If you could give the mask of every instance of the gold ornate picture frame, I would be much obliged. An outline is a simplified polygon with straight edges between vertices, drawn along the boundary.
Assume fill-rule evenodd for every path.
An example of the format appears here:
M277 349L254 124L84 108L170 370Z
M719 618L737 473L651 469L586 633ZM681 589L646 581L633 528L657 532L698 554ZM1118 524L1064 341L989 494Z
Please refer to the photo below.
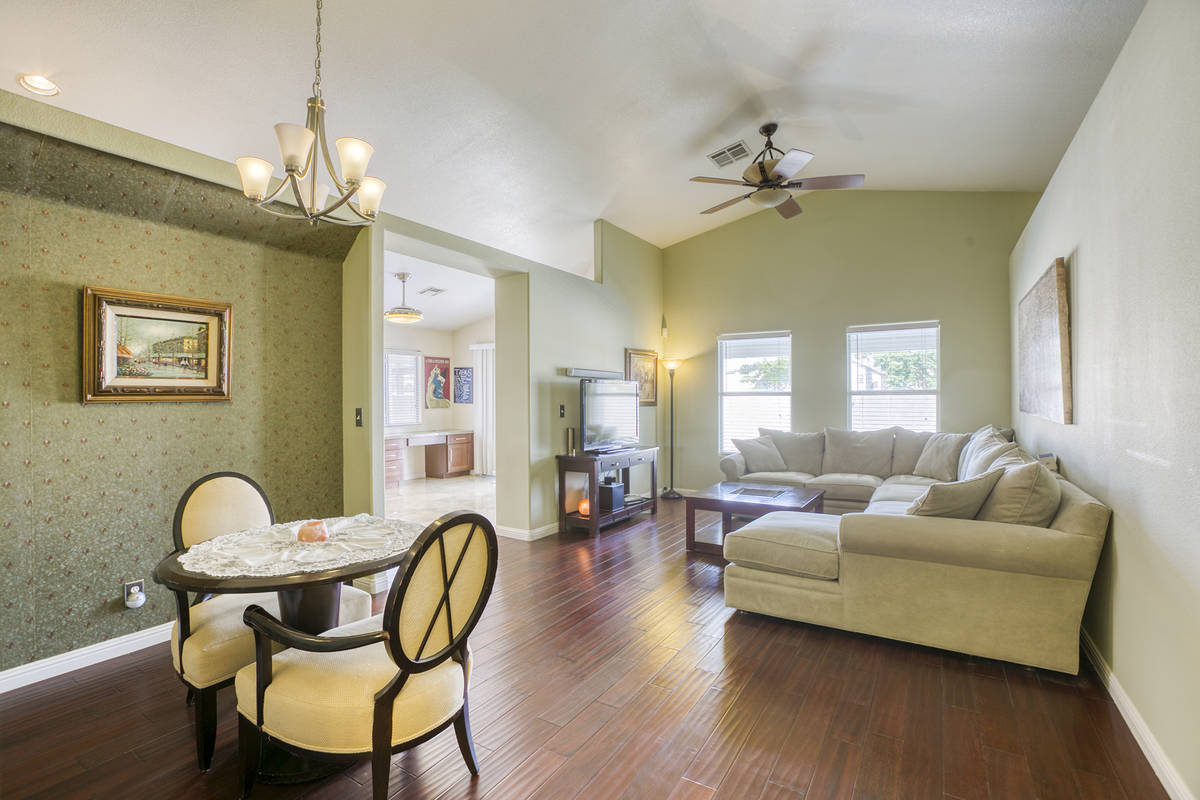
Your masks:
M658 355L656 351L630 348L625 348L625 380L637 381L639 406L656 406L657 399Z
M230 399L230 361L232 341L232 306L228 303L125 290L87 286L83 290L83 346L82 350L83 402L160 401L226 401Z

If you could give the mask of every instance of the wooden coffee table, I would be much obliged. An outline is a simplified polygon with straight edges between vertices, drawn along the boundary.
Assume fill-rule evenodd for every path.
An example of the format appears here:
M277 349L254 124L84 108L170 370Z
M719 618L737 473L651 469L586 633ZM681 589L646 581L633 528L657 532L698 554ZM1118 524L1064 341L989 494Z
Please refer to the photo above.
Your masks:
M824 489L805 489L778 485L728 481L718 483L700 492L685 496L686 522L686 550L713 555L723 555L723 538L729 531L734 514L745 516L758 517L773 511L823 512ZM715 511L722 513L721 543L698 542L695 538L695 515L697 510Z

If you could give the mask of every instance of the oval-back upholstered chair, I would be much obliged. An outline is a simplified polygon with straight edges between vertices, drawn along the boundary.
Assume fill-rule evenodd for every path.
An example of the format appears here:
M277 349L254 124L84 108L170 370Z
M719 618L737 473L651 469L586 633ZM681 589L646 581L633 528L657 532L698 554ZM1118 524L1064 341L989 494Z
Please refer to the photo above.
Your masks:
M467 642L489 599L496 574L498 547L494 526L480 514L460 511L441 516L420 534L403 561L382 614L313 637L287 627L261 608L251 607L245 611L245 622L256 631L256 662L239 671L235 680L239 718L239 744L246 797L254 787L264 743L312 758L354 761L371 757L374 800L387 798L391 756L415 746L454 725L465 764L472 774L478 773L469 724L468 700L471 660ZM274 654L272 643L286 644L290 649Z
M254 636L241 619L246 606L256 604L278 610L278 599L275 593L203 594L190 601L187 592L175 591L177 619L172 631L171 648L174 667L187 687L189 701L195 700L195 733L198 763L201 770L207 770L211 764L216 734L216 690L231 684L237 670L254 661ZM209 474L195 481L184 493L177 506L173 526L174 543L177 551L185 550L196 544L226 533L274 524L274 512L261 486L246 475L228 471ZM370 617L371 595L352 587L344 587L339 612L341 621L354 621Z

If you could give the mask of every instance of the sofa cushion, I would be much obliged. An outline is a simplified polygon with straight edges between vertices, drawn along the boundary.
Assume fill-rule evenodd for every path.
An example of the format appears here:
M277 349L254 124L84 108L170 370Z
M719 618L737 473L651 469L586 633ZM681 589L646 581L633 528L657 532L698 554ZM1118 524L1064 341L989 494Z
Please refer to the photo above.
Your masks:
M822 462L825 444L824 432L810 433L798 433L761 428L758 433L771 439L786 465L787 470L791 471L818 474L822 471Z
M747 473L768 472L772 471L779 472L787 471L788 468L776 447L769 437L761 436L754 439L732 439L733 443L745 460Z
M927 441L913 471L915 475L933 478L942 481L954 481L957 477L959 457L971 434L935 433Z
M910 485L926 487L938 482L936 479L924 476L910 475L893 475L884 480L883 485L893 485L897 484L904 485Z
M891 474L891 466L894 434L892 428L874 431L859 432L830 428L825 428L825 447L821 473L847 473L873 475L883 478Z
M899 427L893 428L895 436L891 470L892 474L912 474L925 445L933 433L913 431Z
M727 560L741 565L806 577L836 580L838 576L838 556L837 541L840 516L799 512L778 511L769 513L726 535L724 542L724 555Z
M912 501L904 500L874 500L865 508L865 513L874 514L905 515Z
M906 506L914 501L928 490L929 485L920 485L896 483L892 484L885 483L875 491L870 499L872 504L882 501L904 501Z
M1005 468L998 482L977 513L977 518L990 521L1046 527L1054 518L1058 510L1061 498L1061 489L1058 478L1041 464L1036 462Z
M882 485L882 480L874 475L847 473L828 473L811 478L804 483L807 488L825 490L825 500L833 500L838 501L847 500L863 502L869 501L874 491Z
M1088 536L1102 540L1106 533L1112 511L1102 503L1072 483L1062 478L1058 478L1061 494L1061 498L1059 508L1049 527L1055 530L1073 534Z
M959 465L959 479L965 479L975 477L989 471L996 459L1018 448L1016 443L1006 440L997 432L993 432L984 437L972 448L970 444L964 448ZM971 452L967 454L970 447Z
M737 480L744 482L774 484L793 486L802 488L806 486L807 481L814 477L811 473L784 471L769 471L767 472L749 473L742 476Z
M931 485L923 494L914 501L907 511L909 515L945 517L960 519L974 519L983 504L1004 473L1004 469L997 469L983 475L961 481Z

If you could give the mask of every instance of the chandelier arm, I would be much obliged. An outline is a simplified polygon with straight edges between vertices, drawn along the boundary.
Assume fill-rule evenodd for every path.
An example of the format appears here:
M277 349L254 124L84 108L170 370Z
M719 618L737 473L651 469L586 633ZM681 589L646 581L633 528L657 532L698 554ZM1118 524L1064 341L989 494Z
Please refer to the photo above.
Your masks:
M301 220L312 221L307 217L302 215L279 211L267 205L256 203L255 205L267 212L279 217L295 220Z
M289 181L293 189L293 194L297 201L297 205L303 215L303 217L311 222L314 217L304 200L302 187L296 173L289 173ZM315 190L315 182L314 184L314 192Z
M275 189L262 199L254 202L255 205L262 206L275 200L284 190L290 186L290 182L285 178Z
M346 207L366 223L370 223L376 221L376 217L370 217L362 213L352 204L347 204Z
M325 128L324 107L318 110L318 137L324 162L328 173L340 193L345 193L348 189L348 184L342 182L337 172L334 168L329 150Z
M328 206L319 212L313 215L317 217L324 217L346 204L354 195L357 191L357 186L352 189L342 194L336 202Z

